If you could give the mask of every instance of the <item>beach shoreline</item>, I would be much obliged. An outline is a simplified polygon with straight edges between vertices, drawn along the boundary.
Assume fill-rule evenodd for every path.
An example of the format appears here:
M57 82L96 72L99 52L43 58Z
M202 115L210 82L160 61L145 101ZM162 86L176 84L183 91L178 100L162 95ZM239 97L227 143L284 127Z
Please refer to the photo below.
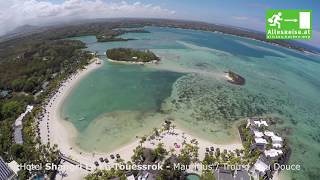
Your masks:
M69 141L64 144L70 144L75 145L72 141L77 135L77 131L71 122L65 121L67 120L62 119L61 112L61 107L65 101L67 97L84 77L102 66L103 65L95 62L99 60L101 63L101 60L97 58L91 60L91 62L83 69L79 70L74 74L70 76L67 80L63 82L55 94L51 98L48 103L44 108L46 113L44 118L40 122L40 134L41 142L44 144L50 143L51 145L55 144L59 145L64 142L59 140ZM44 127L45 124L49 125L51 131L43 131L49 129ZM65 137L61 140L60 137ZM51 138L45 138L49 136ZM62 147L58 146L60 150L60 148ZM65 130L67 131L60 131Z
M72 123L65 120L61 117L61 107L67 97L82 79L89 74L102 66L104 62L100 64L92 62L83 70L81 70L73 75L63 83L57 92L50 100L47 106L44 107L46 113L44 117L40 122L40 131L41 143L46 144L49 142L52 147L55 143L56 144L62 155L75 161L82 165L84 165L93 171L95 169L104 169L107 164L103 163L96 167L95 162L99 162L99 158L108 158L110 161L110 154L114 155L119 154L124 161L130 161L133 154L133 150L140 145L140 136L136 140L109 152L86 152L79 147L74 141L78 134L77 130ZM164 131L160 134L160 138L153 139L147 138L148 140L143 143L143 147L150 148L156 148L159 143L163 143L166 150L175 149L175 154L179 154L181 149L176 147L176 145L182 146L184 142L189 142L194 139L198 140L199 148L199 159L203 159L206 152L206 148L211 147L218 148L222 150L233 151L237 149L243 149L243 147L240 139L235 141L223 144L219 144L200 138L192 133L178 127L179 128L174 128L169 131ZM71 170L67 170L63 173L69 174L66 179L80 179L87 175L89 171L79 167ZM107 165L115 165L117 161L113 160ZM67 164L64 161L62 165Z

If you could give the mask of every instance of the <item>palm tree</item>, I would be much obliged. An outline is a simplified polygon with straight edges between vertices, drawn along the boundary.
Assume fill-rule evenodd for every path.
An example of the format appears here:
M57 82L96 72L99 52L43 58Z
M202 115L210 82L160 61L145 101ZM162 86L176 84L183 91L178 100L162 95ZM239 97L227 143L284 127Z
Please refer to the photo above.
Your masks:
M154 133L157 137L158 136L160 135L158 129L157 128L153 128Z
M142 146L143 143L147 140L146 136L142 136L140 140L140 145Z
M161 161L168 153L164 147L164 144L162 143L160 143L156 146L158 147L154 149L154 151L158 159L159 158Z
M132 157L131 158L133 162L137 162L141 159L139 158L143 155L143 151L145 149L141 146L137 146L136 149L133 150L134 153Z

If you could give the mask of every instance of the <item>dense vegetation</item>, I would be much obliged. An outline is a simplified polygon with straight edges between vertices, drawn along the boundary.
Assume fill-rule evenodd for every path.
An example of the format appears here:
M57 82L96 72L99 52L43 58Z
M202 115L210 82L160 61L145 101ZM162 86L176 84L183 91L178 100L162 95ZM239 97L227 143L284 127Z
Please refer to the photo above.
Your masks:
M30 164L50 163L51 162L57 164L59 160L58 152L55 145L53 148L48 145L40 145L40 140L38 136L37 122L35 120L39 116L42 107L58 87L61 81L65 79L71 74L87 65L93 55L81 49L86 47L83 42L64 39L75 36L90 35L95 35L98 41L112 41L121 39L116 37L130 30L112 30L115 28L122 28L123 25L111 23L89 23L60 27L42 28L41 32L39 31L24 33L28 35L14 37L10 36L6 37L1 37L0 48L0 154L7 162L14 160L21 164L25 163ZM35 106L34 110L27 116L23 119L23 137L24 143L20 145L13 143L14 121L23 112L29 103ZM30 172L21 170L18 175L22 179L26 179L32 175L41 174L54 175L54 172L48 172L42 171ZM130 26L124 27L138 27L134 25Z
M107 33L104 33L96 35L97 41L100 42L106 42L119 41L123 41L136 40L134 39L127 39L119 37L117 37L125 33L149 33L149 32L143 29L139 29L125 30L117 29L119 30L114 30Z
M126 32L121 30L111 30L114 28L121 28L121 25L93 23L91 24L72 26L44 28L43 32L23 33L30 35L13 37L11 36L1 38L0 47L0 155L7 162L14 160L21 164L25 163L29 164L52 163L57 164L59 160L58 152L55 145L53 148L48 145L41 145L39 139L36 119L40 114L42 107L58 87L61 81L65 79L77 70L84 67L93 56L89 53L81 49L85 47L83 42L63 39L69 37L85 35L96 35L99 41L99 36L108 36L113 38ZM20 145L13 142L14 123L16 118L23 112L29 103L35 106L34 110L27 116L23 119L23 139L24 143ZM29 172L25 170L21 170L18 176L22 179L26 179L31 176L37 174L41 174L54 175L54 172L37 171L33 172Z
M137 50L129 48L115 48L113 49L108 49L106 53L107 57L113 60L118 61L137 62L144 62L159 61L160 59L155 54L148 50L143 50L145 51L139 50Z
M58 73L62 70L68 73L73 72L73 65L77 65L80 61L79 57L83 58L87 55L78 49L85 47L83 43L76 41L72 41L61 40L57 41L44 41L44 42L31 45L26 50L21 52L17 52L16 56L11 58L10 61L1 62L0 71L0 89L9 89L15 92L19 92L34 93L40 90L43 83L53 78L52 75ZM77 56L73 55L77 54Z
M89 59L91 59L91 55L87 52L80 50L86 46L78 41L62 40L33 39L29 37L20 39L20 41L14 40L7 41L0 44L0 92L5 92L0 98L0 156L7 161L14 160L21 164L25 163L30 164L52 163L57 164L59 160L58 151L55 145L53 148L47 145L40 145L40 140L37 134L37 126L35 120L40 114L42 104L48 99L50 95L58 86L60 81L64 79L70 74L87 64ZM16 119L25 109L29 103L35 106L34 110L24 118L22 131L24 143L22 145L13 143L13 125ZM19 173L19 178L26 179L32 175L41 174L53 175L54 172L39 171L31 172L22 169Z
M90 174L85 177L86 180L104 180L108 179L119 178L121 180L126 180L125 172L120 170L117 170L113 168L109 170L97 170L93 173Z

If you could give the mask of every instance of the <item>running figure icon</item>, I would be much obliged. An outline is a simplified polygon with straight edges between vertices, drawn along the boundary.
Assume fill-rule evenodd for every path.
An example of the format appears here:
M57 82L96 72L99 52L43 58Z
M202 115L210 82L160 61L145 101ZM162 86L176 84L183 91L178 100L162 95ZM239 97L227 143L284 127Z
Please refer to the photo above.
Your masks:
M281 23L280 21L284 20L281 18L282 14L283 13L279 12L278 13L273 15L272 17L268 19L268 21L270 24L270 26L278 26L276 27L281 28Z

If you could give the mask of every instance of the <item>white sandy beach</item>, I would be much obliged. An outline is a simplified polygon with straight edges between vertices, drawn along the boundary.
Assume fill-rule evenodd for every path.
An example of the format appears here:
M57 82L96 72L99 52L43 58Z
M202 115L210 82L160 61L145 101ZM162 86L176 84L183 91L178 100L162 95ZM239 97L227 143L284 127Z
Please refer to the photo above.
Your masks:
M45 144L49 141L51 145L56 144L63 155L91 168L94 169L97 167L93 164L96 160L100 164L98 168L104 168L105 163L101 163L99 160L100 157L107 158L110 160L109 166L115 163L110 157L111 154L115 155L118 154L126 161L130 161L133 154L133 149L139 145L139 139L111 152L102 153L86 152L81 151L75 144L74 140L77 135L77 131L71 123L60 118L60 108L66 98L81 79L91 72L102 66L102 64L91 63L91 64L87 66L85 70L80 71L63 83L58 92L51 99L46 107L45 106L46 112L44 117L40 122L40 134L42 143ZM211 147L229 150L242 149L242 145L240 139L237 143L226 145L215 144L211 142L192 136L177 128L170 130L170 134L166 131L162 132L158 138L146 141L143 145L144 147L151 148L156 147L159 143L163 143L167 150L174 149L178 155L184 141L189 142L193 139L197 139L199 146L199 158L203 160L207 147ZM59 174L57 179L82 179L89 172L77 167L63 171L63 176ZM69 167L71 165L66 162L64 164ZM177 145L180 146L178 149Z

